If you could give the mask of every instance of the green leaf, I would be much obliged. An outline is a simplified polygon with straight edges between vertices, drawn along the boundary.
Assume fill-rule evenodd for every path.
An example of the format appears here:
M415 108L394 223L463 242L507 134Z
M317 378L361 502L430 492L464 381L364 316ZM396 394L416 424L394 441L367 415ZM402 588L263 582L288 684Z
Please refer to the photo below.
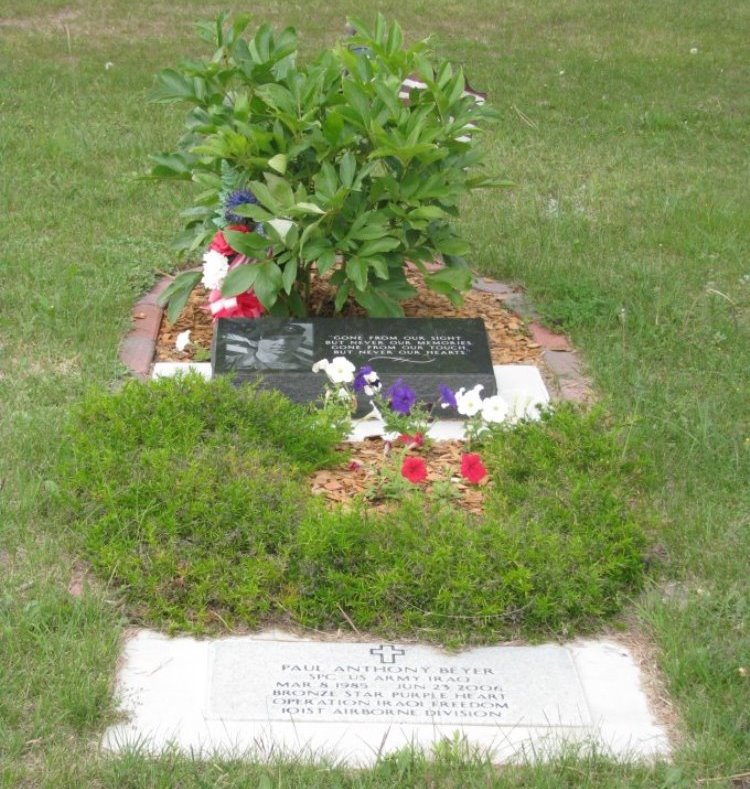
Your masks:
M374 271L379 279L383 279L386 280L390 278L390 269L386 260L383 257L377 256L367 258L368 264Z
M446 212L438 206L434 205L425 205L411 211L407 214L411 218L429 220L445 218Z
M402 245L399 239L387 236L366 241L358 250L358 255L362 257L368 257L379 253L392 251Z
M269 245L268 239L265 239L256 233L251 232L247 233L226 229L222 231L227 242L233 250L249 257L257 257L265 254L265 252Z
M347 277L353 282L356 288L363 291L367 288L368 274L368 264L366 260L355 256L347 259L345 268Z
M325 214L325 211L315 204L308 202L298 202L294 207L298 210L302 211L309 214L316 214L320 215Z
M149 158L156 163L156 167L152 168L151 174L156 177L176 178L186 180L191 179L193 162L187 160L186 154L178 153L153 154Z
M334 302L334 310L339 313L343 306L346 302L348 298L350 290L350 285L348 281L344 281L340 286L337 291Z
M233 213L243 217L247 217L252 219L257 222L263 222L275 217L270 213L259 205L247 203L239 205L232 208Z
M283 154L277 154L269 159L267 164L270 168L283 175L286 171L287 165L287 157Z
M351 188L353 182L356 169L356 160L353 154L348 150L341 159L340 168L340 177L342 184L348 188Z
M288 181L283 178L274 175L270 173L265 173L265 179L269 188L270 193L279 206L285 209L293 206L295 200L292 188Z
M362 127L368 127L370 120L370 105L369 98L359 85L353 82L351 78L344 80L342 89L348 105L356 114L355 120L360 120Z
M163 69L158 76L158 85L151 93L149 97L152 102L159 103L167 103L188 100L196 101L197 97L193 81L173 69Z
M317 268L320 275L325 274L335 263L335 250L331 247L321 252L317 259Z
M287 244L290 233L297 230L295 224L290 220L283 218L275 218L265 223L266 230L272 237L276 236L282 243ZM290 246L294 244L294 241L288 244Z
M270 309L278 299L278 295L283 283L283 276L279 266L273 261L269 260L255 265L258 271L253 287L255 293L258 298L266 309Z
M229 271L223 282L221 289L222 296L227 297L235 296L246 291L253 286L258 275L259 264L242 264Z
M259 181L252 181L249 186L253 193L261 204L275 216L282 212L282 208L274 197L266 184Z
M392 317L394 318L403 317L404 311L398 302L390 298L380 289L375 289L371 288L366 291L355 290L354 296L357 302L367 310L368 316L375 317Z
M344 120L339 113L334 110L327 115L323 124L323 134L326 140L331 146L335 146L338 142L339 138L344 127Z
M283 269L282 278L282 282L283 288L286 294L290 294L296 280L298 265L297 259L293 258L286 263Z
M157 301L161 304L167 304L167 316L170 323L174 323L177 319L184 308L192 291L200 281L202 277L202 272L183 272L175 277L174 281L170 285L161 295Z
M435 246L440 252L452 255L464 255L470 251L470 246L467 242L460 238L455 236L448 236L438 239L432 239Z
M446 292L441 286L447 286L451 289L462 291L468 290L471 286L472 278L470 270L466 268L443 268L443 269L425 276L425 283L434 290L444 293Z

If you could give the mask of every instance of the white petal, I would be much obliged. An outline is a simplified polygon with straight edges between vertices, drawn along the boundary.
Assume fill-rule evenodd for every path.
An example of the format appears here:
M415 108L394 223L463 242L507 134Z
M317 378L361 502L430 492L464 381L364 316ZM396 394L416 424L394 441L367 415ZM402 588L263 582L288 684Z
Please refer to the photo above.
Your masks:
M185 350L187 346L190 342L190 336L191 330L186 330L179 333L176 338L175 345L176 350L181 352Z
M316 373L327 370L330 364L328 360L324 358L313 364L312 368L312 372Z

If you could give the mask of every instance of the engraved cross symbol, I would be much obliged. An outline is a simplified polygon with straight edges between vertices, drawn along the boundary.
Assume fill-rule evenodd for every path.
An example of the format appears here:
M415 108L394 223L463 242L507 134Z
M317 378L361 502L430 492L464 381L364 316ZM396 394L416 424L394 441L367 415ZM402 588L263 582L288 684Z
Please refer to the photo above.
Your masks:
M397 656L403 656L405 651L390 644L386 645L381 644L379 647L370 649L370 654L379 656L381 664L395 664ZM387 653L386 650L390 650Z

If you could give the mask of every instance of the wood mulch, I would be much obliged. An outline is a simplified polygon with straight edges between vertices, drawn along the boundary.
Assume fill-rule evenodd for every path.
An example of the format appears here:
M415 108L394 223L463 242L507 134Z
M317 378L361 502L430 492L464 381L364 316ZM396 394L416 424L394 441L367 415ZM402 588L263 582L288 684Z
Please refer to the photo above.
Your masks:
M450 483L451 497L462 509L479 515L482 511L483 489L492 482L486 477L477 484L469 484L460 476L461 456L467 450L462 441L448 441L434 442L428 447L417 448L409 447L398 441L392 445L377 436L351 445L351 455L336 468L320 470L311 476L311 489L314 494L324 496L328 504L346 506L357 496L367 494L369 510L384 511L393 505L393 498L387 493L387 483L384 478L384 470L389 467L393 476L399 474L403 459L407 454L423 457L427 467L427 480L414 485L428 494L432 492L435 483ZM412 484L404 481L407 486Z
M384 468L389 467L394 474L399 472L404 451L424 458L428 471L427 481L417 484L428 493L436 482L449 482L457 503L463 509L481 515L483 490L492 481L485 478L479 485L467 484L460 476L461 454L467 450L461 441L432 442L429 447L406 447L398 442L392 446L378 437L341 448L348 456L337 468L318 471L311 478L311 492L323 496L330 506L346 506L356 496L367 493L371 508L382 510L392 506L393 500L380 492L383 488ZM405 316L410 317L430 317L483 318L487 330L493 364L539 364L542 349L531 337L522 318L504 307L502 299L496 294L474 290L466 293L462 307L455 307L444 297L429 290L418 281L413 280L419 294L404 304ZM205 306L207 293L200 285L193 293L186 307L173 325L164 317L160 328L155 357L155 361L207 361L214 327ZM318 281L313 288L313 314L332 317L333 291L327 283ZM175 344L177 334L189 329L191 344L184 352L176 351ZM355 304L350 304L341 317L362 317L365 313Z
M406 317L483 318L487 329L493 364L511 364L516 363L537 364L541 356L541 347L535 343L527 331L523 319L504 307L501 298L495 294L473 290L465 294L464 304L456 309L445 297L428 290L420 281L412 281L419 294L403 304ZM206 291L200 286L192 292L188 303L175 324L170 324L165 316L162 321L156 349L155 361L203 361L210 348L213 330L210 314L204 309L207 299ZM312 312L332 318L333 289L324 281L317 280L313 288ZM174 349L178 333L190 329L191 346L182 353ZM358 305L351 303L337 319L349 317L363 317L364 313Z

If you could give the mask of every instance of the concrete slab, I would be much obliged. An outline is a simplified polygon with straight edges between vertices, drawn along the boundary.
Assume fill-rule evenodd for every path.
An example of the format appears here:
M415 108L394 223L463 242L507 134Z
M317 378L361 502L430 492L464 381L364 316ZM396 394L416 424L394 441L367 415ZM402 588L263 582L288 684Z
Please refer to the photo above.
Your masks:
M120 707L128 719L106 731L103 746L115 752L138 746L155 755L173 747L196 755L257 758L282 753L292 756L326 755L353 766L367 766L381 755L411 744L428 749L458 733L471 744L488 750L497 763L552 757L570 744L593 747L620 759L649 760L670 755L667 734L651 715L634 660L625 648L613 641L579 641L564 645L482 647L454 655L424 645L303 639L280 631L205 641L184 637L172 639L150 631L140 631L127 641L117 684Z

